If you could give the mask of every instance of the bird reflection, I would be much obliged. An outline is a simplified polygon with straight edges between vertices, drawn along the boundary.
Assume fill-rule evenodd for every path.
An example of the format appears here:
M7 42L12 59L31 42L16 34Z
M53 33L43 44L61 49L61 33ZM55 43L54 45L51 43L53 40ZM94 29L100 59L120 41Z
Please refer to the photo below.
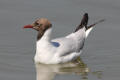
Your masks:
M50 65L38 63L35 63L36 71L36 80L54 80L55 75L57 74L61 75L59 74L74 74L81 75L83 79L84 79L88 78L86 77L88 72L89 72L89 68L87 66L81 59L82 58L79 58L75 61L63 64L58 64Z

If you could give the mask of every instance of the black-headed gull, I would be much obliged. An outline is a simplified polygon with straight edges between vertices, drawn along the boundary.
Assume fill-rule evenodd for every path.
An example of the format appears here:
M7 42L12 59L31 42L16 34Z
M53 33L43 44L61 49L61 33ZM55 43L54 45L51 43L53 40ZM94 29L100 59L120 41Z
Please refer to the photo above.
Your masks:
M80 55L82 51L84 44L85 40L93 28L93 26L100 22L104 21L105 20L101 20L89 26L87 26L88 20L88 15L89 14L85 13L82 20L81 21L80 25L78 26L74 32L64 37L53 39L51 39L52 25L46 18L41 18L37 20L32 24L24 26L24 28L31 28L37 31L38 31L36 46L36 53L34 58L35 62L38 62L46 64L53 64L69 62L77 59Z

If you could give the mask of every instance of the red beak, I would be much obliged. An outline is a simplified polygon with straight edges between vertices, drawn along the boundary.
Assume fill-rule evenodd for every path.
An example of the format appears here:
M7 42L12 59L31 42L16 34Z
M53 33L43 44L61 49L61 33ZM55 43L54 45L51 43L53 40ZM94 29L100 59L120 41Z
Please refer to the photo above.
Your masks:
M33 26L31 25L26 25L22 28L33 28Z

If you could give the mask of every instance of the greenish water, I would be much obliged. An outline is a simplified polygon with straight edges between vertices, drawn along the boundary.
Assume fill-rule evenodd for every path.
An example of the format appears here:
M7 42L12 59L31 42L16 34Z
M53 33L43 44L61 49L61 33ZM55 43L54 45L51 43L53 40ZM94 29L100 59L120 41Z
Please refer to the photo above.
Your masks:
M0 80L34 80L39 79L37 80L42 80L42 78L48 80L119 80L120 78L120 42L119 44L120 38L119 36L120 32L120 4L119 6L120 1L118 0L99 0L101 1L92 0L40 0L0 0ZM81 56L82 64L75 64L71 63L62 65L47 65L39 64L35 65L33 59L33 58L35 54L35 48L36 32L32 30L23 30L22 27L27 24L31 23L38 18L45 17L49 19L52 22L54 30L53 31L53 38L58 37L64 36L70 33L75 30L76 26L80 23L82 16L85 12L88 12L90 18L89 23L90 24L98 20L105 18L106 20L105 22L100 24L96 25L94 29L91 33L86 41L84 48L84 50Z

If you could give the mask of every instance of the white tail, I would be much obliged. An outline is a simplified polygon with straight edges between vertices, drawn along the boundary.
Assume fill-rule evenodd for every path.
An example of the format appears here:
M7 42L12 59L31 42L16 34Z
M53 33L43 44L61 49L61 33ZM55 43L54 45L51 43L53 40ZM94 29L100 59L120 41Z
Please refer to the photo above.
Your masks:
M93 27L89 28L86 32L86 39L91 31L92 31Z
M86 39L90 33L95 25L104 21L105 21L105 19L101 19L103 20L98 20L100 21L96 22L93 24L87 27L86 32Z

